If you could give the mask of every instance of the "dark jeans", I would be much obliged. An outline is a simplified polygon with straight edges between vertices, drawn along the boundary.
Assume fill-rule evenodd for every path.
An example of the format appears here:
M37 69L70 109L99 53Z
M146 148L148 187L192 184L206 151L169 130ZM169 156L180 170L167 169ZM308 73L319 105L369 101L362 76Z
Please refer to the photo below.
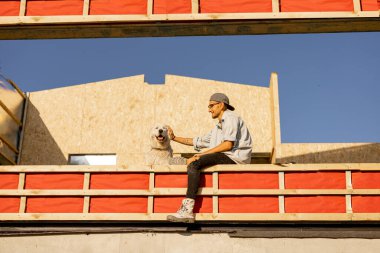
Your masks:
M200 170L206 167L207 167L219 164L236 164L236 163L223 153L212 153L214 154L209 154L201 156L199 159L191 163L187 166L188 182L186 197L187 198L195 199L196 198L196 194L198 190L200 181Z

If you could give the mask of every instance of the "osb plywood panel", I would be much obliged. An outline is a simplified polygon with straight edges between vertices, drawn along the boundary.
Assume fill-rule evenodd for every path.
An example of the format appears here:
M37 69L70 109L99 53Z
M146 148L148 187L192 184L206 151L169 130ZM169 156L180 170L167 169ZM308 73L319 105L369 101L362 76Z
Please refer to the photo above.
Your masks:
M161 104L165 106L156 107L156 119L171 125L177 136L188 137L200 136L206 134L213 128L217 121L212 119L208 111L208 101L211 95L216 92L222 92L228 95L231 103L235 108L235 112L241 116L246 123L253 139L253 148L255 152L270 152L272 140L271 137L271 123L269 89L264 87L260 87L228 83L202 79L173 76L166 76L166 84L158 92L156 100L156 104ZM194 152L192 147L173 143L174 152Z
M22 114L23 104L24 98L15 90L9 90L2 87L0 87L0 100L12 113L19 121L22 121Z
M281 148L282 156L279 162L286 163L294 162L297 163L343 163L341 162L350 163L376 163L380 162L380 143L289 143L287 144L281 144Z
M43 91L30 93L30 102L28 107L21 158L20 164L67 164L68 153L78 153L81 145L81 128L84 103L84 89L80 86L73 86L64 88Z
M136 76L38 92L31 93L25 133L21 164L66 164L69 153L117 153L117 164L123 164L144 163L144 154L149 148L149 133L152 126L156 123L162 123L170 125L174 129L176 136L193 137L205 134L217 123L209 115L207 106L210 95L215 92L225 92L230 98L230 103L235 106L237 113L241 115L247 124L254 141L254 152L270 152L271 148L270 94L268 88L176 76L167 75L165 85L151 85L144 83L144 75ZM174 152L194 152L193 147L172 143Z
M17 148L18 134L19 130L19 126L5 110L1 107L0 108L0 136L10 143L15 148Z

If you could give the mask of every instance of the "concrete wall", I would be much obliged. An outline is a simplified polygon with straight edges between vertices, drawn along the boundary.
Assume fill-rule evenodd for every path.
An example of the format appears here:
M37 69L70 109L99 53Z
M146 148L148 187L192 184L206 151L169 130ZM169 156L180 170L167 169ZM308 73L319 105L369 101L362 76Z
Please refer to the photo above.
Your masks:
M149 130L157 122L168 124L173 128L177 136L190 137L202 135L208 132L216 122L210 118L207 107L210 95L215 92L225 92L229 97L231 103L246 122L254 140L254 151L259 152L270 152L272 147L271 126L270 95L269 88L184 77L167 75L164 85L150 85L144 82L144 75L111 80L31 93L22 151L21 164L67 164L68 154L77 153L117 153L117 164L131 164L143 162L143 153L149 148ZM193 148L173 143L174 152L194 152Z
M123 234L99 234L77 235L36 236L22 237L0 237L0 253L52 253L65 253L69 252L82 253L105 253L125 253L129 252L154 253L160 252L171 253L203 252L216 253L276 253L280 252L299 253L336 253L340 252L349 253L355 253L359 252L368 253L378 253L380 248L380 240L378 239L273 239L251 238L231 238L226 234L195 234L185 233L181 234L171 233L127 233Z

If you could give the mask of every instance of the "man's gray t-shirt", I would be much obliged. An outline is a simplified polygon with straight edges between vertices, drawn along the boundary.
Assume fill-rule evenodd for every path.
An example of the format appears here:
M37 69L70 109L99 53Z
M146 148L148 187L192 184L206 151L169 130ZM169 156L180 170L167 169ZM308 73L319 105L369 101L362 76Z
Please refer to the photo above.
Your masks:
M204 136L200 137L195 137L193 140L194 149L198 151L202 148L212 148L217 146L225 141L230 141L235 143L231 151L222 152L237 163L242 164L249 164L251 160L252 146L252 140L249 132L244 122L240 117L230 110L226 110L223 114L222 119L209 133Z

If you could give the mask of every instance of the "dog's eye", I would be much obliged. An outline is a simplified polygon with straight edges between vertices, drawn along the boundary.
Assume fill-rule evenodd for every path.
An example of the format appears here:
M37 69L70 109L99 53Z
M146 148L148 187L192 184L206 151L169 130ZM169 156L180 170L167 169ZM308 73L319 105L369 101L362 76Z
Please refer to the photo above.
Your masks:
M155 129L158 129L158 127L155 127Z

